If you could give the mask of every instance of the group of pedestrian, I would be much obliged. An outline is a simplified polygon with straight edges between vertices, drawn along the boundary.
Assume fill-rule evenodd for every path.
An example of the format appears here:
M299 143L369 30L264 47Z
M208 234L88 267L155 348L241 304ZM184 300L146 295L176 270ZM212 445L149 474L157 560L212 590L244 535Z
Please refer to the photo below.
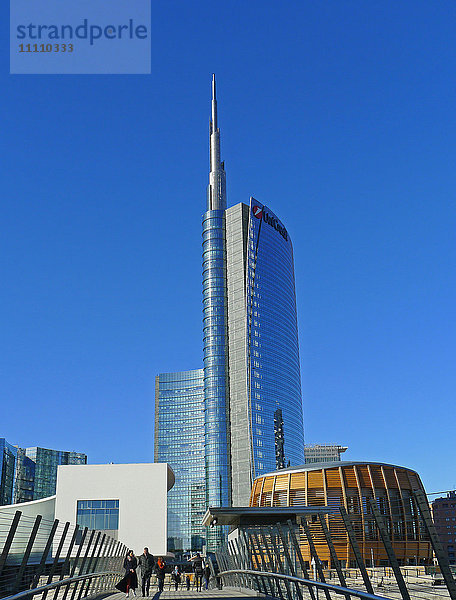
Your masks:
M163 592L166 569L166 564L163 558L159 557L156 562L146 546L138 561L132 550L128 552L123 565L125 572L124 577L119 581L115 587L126 594L127 599L131 590L133 596L136 596L136 590L138 587L138 578L136 572L139 564L141 576L142 597L148 597L150 590L150 581L153 574L155 573L158 583L158 591Z
M138 579L136 571L139 565L141 577L142 597L148 597L150 590L150 583L152 575L155 573L157 580L159 594L163 591L166 572L166 564L163 557L158 557L157 562L149 552L146 546L138 561L132 550L128 552L123 565L125 572L124 577L119 581L115 587L119 590L125 593L127 598L130 596L130 589L134 597L138 586ZM210 572L211 574L209 563L205 564L203 559L198 552L195 556L189 559L193 564L193 569L197 591L202 591L202 581L204 576L205 582L205 589L209 588ZM182 581L182 574L176 564L171 574L171 579L177 591ZM187 573L185 580L187 590L190 590L191 582L190 576Z

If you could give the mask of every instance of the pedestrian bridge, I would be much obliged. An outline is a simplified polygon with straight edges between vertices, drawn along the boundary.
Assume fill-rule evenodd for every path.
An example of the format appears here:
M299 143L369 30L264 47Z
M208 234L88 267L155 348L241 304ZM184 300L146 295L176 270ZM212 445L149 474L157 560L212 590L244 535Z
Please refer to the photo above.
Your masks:
M456 600L456 582L452 570L439 545L424 494L419 504L422 508L420 515L432 544L439 566L426 570L421 566L405 567L399 564L389 537L387 523L373 503L371 508L378 527L377 539L388 559L381 567L367 566L348 515L340 507L344 535L348 536L357 568L342 566L337 557L334 540L324 523L328 508L298 507L209 509L206 520L209 526L230 526L232 530L227 544L215 553L215 562L208 557L210 568L209 589L198 592L193 586L189 591L182 585L176 592L167 577L164 591L158 594L153 580L150 600L192 600L196 598L211 600L259 597L271 600L348 600L358 598L362 600ZM125 594L116 591L115 586L126 572L123 565L127 547L104 532L56 521L45 523L41 516L23 518L19 510L15 515L3 516L0 509L0 600L125 600ZM322 539L328 545L335 568L327 568L319 558L318 545ZM306 561L302 551L303 535L310 549L312 562ZM137 600L141 598L138 587Z

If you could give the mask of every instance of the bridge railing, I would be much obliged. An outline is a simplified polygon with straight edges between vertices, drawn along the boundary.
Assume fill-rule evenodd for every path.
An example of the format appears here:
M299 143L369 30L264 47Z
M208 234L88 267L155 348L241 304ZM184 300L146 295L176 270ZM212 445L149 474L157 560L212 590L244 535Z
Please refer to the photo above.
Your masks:
M312 512L312 507L307 507L294 519L258 522L251 509L248 516L229 537L228 545L216 553L221 578L224 584L253 589L281 600L302 600L309 597L313 600L317 599L317 590L322 590L326 600L331 600L333 593L348 599L352 597L369 599L385 597L375 595L374 585L378 593L405 600L449 598L456 600L456 584L446 555L439 541L424 492L414 492L426 544L433 549L438 565L439 576L415 577L400 565L392 542L390 525L374 501L370 501L369 510L372 516L370 533L378 553L383 558L381 567L375 568L372 554L370 568L366 565L365 558L366 552L360 543L352 519L343 506L338 509L338 528L330 528L327 524L334 510ZM329 576L337 576L338 584L328 583L328 574L318 554L324 546L330 555L332 569ZM351 570L351 564L342 565L337 554L337 543L340 553L341 539L349 542L350 561L356 568ZM383 567L388 567L388 576L381 573ZM258 513L260 518L269 519L268 515ZM217 509L213 509L215 522ZM304 560L303 547L307 553Z
M295 592L298 598L303 599L302 588L307 591L312 599L316 598L316 590L321 590L326 593L333 592L339 595L344 595L348 598L353 597L363 600L390 600L386 597L368 593L363 591L323 582L285 575L254 570L238 569L220 572L219 577L226 578L231 577L231 582L240 587L245 587L246 581L250 581L249 587L257 589L266 595L271 597L271 586L273 597L277 597L277 593L273 593L281 587L275 588L278 582L285 582L285 590L291 587Z
M104 591L112 588L119 575L123 573L123 561L127 550L126 546L103 531L91 530L76 525L43 519L41 515L31 517L18 510L14 514L0 509L0 598L25 597L41 594L41 600L45 600L49 596L56 600L78 600L97 591Z

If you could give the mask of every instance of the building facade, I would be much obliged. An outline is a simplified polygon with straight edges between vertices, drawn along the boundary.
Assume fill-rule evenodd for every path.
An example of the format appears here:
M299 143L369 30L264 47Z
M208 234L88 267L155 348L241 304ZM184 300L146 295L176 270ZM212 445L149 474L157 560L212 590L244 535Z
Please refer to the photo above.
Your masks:
M256 476L280 466L304 463L304 445L297 317L292 242L284 224L267 206L251 197L249 206L241 203L227 209L224 163L221 159L215 81L213 77L212 88L212 117L210 125L210 171L206 212L203 216L203 315L204 389L206 409L206 494L208 506L247 506L253 481Z
M341 454L349 448L344 446L329 444L315 444L311 445L304 445L305 464L329 462L337 462L341 460Z
M456 489L447 493L446 497L435 498L432 503L432 508L433 518L441 544L447 555L450 565L456 565L455 546L456 548Z
M35 468L33 490L33 500L36 500L54 495L56 491L57 475L57 469L59 465L81 465L87 463L87 455L78 452L54 450L38 447L25 448L25 455L35 464Z
M343 462L306 465L265 474L255 480L249 506L305 506L328 507L331 511L327 518L327 525L333 540L338 560L344 568L355 567L356 561L339 510L343 506L347 512L364 561L367 566L389 566L389 561L377 530L370 502L375 500L380 512L385 518L388 533L400 565L432 564L431 546L413 494L414 489L424 492L424 487L418 474L413 470L398 466L379 463ZM325 567L333 568L330 552L320 523L316 520L308 523L319 558ZM310 565L311 555L306 536L300 530L300 546L304 558Z
M26 455L26 450L18 447L17 450L16 473L15 483L14 500L15 503L28 502L34 500L36 463Z
M176 474L176 481L174 487L168 494L168 551L175 552L190 550L201 551L204 543L205 533L201 524L206 505L205 486L205 452L204 387L203 369L191 371L161 374L156 377L155 388L155 462L167 462Z
M55 494L57 478L57 469L58 465L81 464L87 464L87 456L82 453L53 450L37 447L23 448L9 444L4 438L0 438L0 505L28 502L49 497Z
M90 529L95 529L123 542L138 555L142 553L143 548L147 546L153 555L166 555L167 543L167 494L174 484L174 473L168 464L145 463L132 464L84 465L59 465L55 503L55 518L62 522L68 521Z
M229 397L232 502L233 506L247 506L253 479L264 472L304 462L304 446L297 319L292 242L285 226L268 207L251 197L249 206L240 203L226 210L227 280L228 315Z
M5 438L0 438L0 505L11 504L13 500L16 472L17 449L7 442Z
M292 242L284 224L267 206L251 197L249 205L240 203L227 209L225 168L221 158L215 83L212 79L212 113L210 125L210 170L206 209L202 222L203 344L204 450L205 506L247 506L253 481L256 476L273 469L304 462L304 444L297 320ZM171 464L176 472L176 482L181 478L179 463L182 451L178 439L171 445L172 432L163 431L156 440L156 457ZM212 551L219 546L225 535L221 527L207 533L207 548ZM167 401L163 395L163 408Z

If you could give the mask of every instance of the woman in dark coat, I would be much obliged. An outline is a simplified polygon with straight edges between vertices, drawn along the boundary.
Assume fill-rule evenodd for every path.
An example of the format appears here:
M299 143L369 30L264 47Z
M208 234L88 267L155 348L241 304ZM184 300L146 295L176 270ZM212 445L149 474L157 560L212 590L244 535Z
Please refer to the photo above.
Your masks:
M158 582L158 592L162 592L164 587L164 583L166 571L166 564L162 557L159 557L155 566L155 570Z
M129 551L124 561L125 574L124 578L120 581L118 583L115 587L121 591L125 592L128 599L130 588L133 592L133 595L136 596L136 589L138 586L138 580L136 570L138 563L133 551Z

